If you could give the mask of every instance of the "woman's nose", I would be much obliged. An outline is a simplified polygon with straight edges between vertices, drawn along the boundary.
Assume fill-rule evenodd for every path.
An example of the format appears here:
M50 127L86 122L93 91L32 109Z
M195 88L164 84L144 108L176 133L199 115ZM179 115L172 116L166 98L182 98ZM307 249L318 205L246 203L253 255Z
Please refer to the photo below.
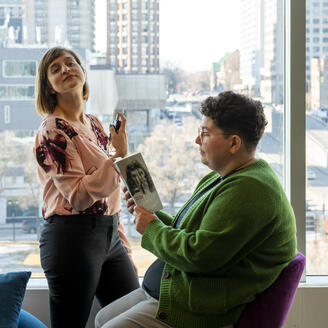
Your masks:
M65 73L70 71L70 68L68 66L64 65L63 68L63 72Z

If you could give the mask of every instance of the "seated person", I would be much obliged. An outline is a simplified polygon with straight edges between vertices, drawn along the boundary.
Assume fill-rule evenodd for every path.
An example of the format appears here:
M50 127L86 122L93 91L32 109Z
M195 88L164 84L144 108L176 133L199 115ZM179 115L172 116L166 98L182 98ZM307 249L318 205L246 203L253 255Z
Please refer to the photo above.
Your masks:
M195 141L198 144L202 163L208 166L212 171L201 179L191 197L175 216L171 216L162 211L152 213L134 204L130 194L125 190L125 198L129 211L134 214L137 231L142 234L141 246L154 254L158 258L148 269L144 277L142 287L104 307L96 316L96 327L108 328L165 327L196 328L233 327L246 305L254 300L257 295L269 287L297 254L295 217L292 208L276 175L266 161L255 158L256 147L267 124L261 103L245 96L230 92L222 92L216 97L209 97L200 105L200 111L204 116Z

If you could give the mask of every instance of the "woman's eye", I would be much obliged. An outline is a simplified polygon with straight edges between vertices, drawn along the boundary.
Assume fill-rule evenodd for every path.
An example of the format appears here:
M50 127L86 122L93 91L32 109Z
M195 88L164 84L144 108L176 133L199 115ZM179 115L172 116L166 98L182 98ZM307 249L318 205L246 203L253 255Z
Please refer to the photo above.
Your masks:
M74 62L70 62L69 61L68 66L73 66L74 64Z

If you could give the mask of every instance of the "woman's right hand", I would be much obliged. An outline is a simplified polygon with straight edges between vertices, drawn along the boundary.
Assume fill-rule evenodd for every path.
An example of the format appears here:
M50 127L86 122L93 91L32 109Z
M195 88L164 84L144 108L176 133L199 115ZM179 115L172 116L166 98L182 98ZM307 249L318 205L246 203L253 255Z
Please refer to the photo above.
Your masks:
M122 190L123 190L124 194L124 199L126 203L126 206L128 210L132 215L134 211L134 209L136 205L133 199L126 186L124 186Z
M114 148L115 148L115 152L112 158L122 157L122 158L126 156L128 152L128 139L126 129L126 119L123 114L119 113L118 114L121 119L121 125L117 133L114 126L110 126L109 131L110 129L111 143Z

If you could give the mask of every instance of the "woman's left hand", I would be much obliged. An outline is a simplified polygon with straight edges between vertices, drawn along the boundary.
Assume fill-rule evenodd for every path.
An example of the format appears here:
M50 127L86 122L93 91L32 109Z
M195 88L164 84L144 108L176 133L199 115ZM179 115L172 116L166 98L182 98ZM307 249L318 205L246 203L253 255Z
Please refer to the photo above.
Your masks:
M143 234L146 228L151 221L158 219L156 215L154 213L150 212L139 206L135 206L134 209L133 215L135 216L134 223L135 221L136 230L141 234Z

